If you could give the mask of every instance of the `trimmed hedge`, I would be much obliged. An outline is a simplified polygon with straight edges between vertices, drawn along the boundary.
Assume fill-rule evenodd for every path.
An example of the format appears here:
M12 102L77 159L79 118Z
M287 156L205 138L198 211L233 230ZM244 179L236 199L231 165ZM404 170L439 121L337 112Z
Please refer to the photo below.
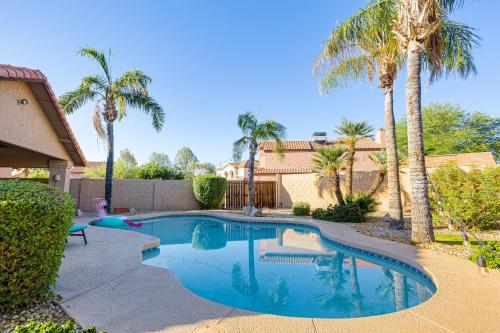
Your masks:
M312 216L314 219L323 220L334 222L353 222L355 223L362 222L362 215L359 207L357 203L348 202L344 205L338 205L338 204L334 206L330 205L325 209L318 208L313 211Z
M202 209L214 209L218 207L225 193L227 185L226 179L212 174L197 176L193 178L193 188L194 194L197 200L200 204Z
M29 181L9 180L0 182L0 309L6 309L24 306L43 300L49 294L49 289L55 282L64 251L65 243L75 210L75 204L70 195L54 187Z
M295 204L294 202L292 209L293 215L298 216L308 216L310 213L310 204L306 202L296 202Z
M227 240L227 236L223 226L223 224L215 222L203 222L196 225L192 235L192 244L193 248L203 250L211 250L223 248L226 246Z
M54 322L55 321L49 321L44 323L38 324L34 322L31 322L28 324L16 327L13 333L98 333L94 326L90 329L78 330L73 323L74 322L69 321L62 325Z

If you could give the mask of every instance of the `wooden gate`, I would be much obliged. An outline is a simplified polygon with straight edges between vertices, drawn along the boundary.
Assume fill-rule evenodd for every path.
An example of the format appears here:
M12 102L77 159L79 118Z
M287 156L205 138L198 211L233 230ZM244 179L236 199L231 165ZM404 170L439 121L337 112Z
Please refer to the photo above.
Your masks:
M248 204L248 181L240 181L228 181L225 200L225 208L231 210L241 209ZM254 205L258 208L264 208L262 207L272 208L276 207L276 181L254 181Z

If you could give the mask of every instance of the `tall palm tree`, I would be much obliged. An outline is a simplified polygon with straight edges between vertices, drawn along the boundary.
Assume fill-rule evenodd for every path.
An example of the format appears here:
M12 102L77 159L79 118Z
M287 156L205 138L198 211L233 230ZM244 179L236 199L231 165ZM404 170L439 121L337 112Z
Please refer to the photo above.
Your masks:
M350 81L358 81L368 78L372 82L376 71L378 77L379 87L384 89L385 140L387 159L388 196L388 214L394 220L402 223L403 217L403 210L401 200L398 158L396 140L395 121L393 109L393 89L398 69L403 65L403 60L398 48L397 40L392 30L392 24L396 16L394 8L396 0L388 0L381 2L371 1L368 5L339 25L333 30L331 36L326 43L324 49L315 66L316 74L323 68L327 70L320 84L320 91L327 92L341 87Z
M249 151L249 190L248 207L254 207L254 173L255 157L258 151L259 142L268 140L274 142L274 151L280 155L282 152L282 141L286 135L286 127L279 123L273 120L269 120L259 123L258 120L254 114L249 112L238 115L238 127L243 131L243 137L237 140L233 144L233 159L237 161L241 159L243 152L248 149Z
M346 196L348 197L352 196L353 171L353 167L355 159L355 146L357 141L363 138L369 137L373 129L366 121L354 122L343 119L340 125L335 128L335 133L345 136L345 141L343 142L346 146L347 150L345 159L346 177Z
M108 152L106 166L105 189L106 209L110 212L112 196L112 181L114 158L114 137L113 126L115 121L123 119L127 114L128 108L139 109L151 116L153 126L158 132L163 127L165 114L162 108L149 94L147 89L152 79L140 70L129 70L116 79L111 76L110 57L111 51L107 58L104 53L91 48L80 48L78 54L96 61L101 68L102 73L84 77L77 88L64 94L58 100L65 113L70 114L92 100L95 104L92 120L94 127L99 137L107 142ZM106 124L106 129L103 125L102 118Z
M407 68L406 91L406 108L408 128L408 153L411 193L412 239L416 242L430 242L434 240L428 190L428 183L425 165L421 105L421 73L423 66L429 68L431 73L430 78L431 82L443 74L455 73L464 78L477 71L473 62L472 49L478 44L479 38L470 27L460 22L450 20L447 15L463 5L464 0L399 0L397 8L397 20L392 28L399 40L401 52L406 56Z
M320 180L326 179L332 188L338 204L341 205L345 205L345 201L340 186L340 177L339 172L345 165L346 156L347 156L345 147L339 145L335 145L330 147L319 147L316 151L313 160L315 167L319 173L318 178Z

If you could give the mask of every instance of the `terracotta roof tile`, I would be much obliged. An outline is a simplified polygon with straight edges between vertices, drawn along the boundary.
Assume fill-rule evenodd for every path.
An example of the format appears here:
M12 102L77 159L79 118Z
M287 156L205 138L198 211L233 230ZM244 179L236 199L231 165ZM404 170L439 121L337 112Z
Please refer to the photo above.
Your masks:
M300 167L296 168L264 168L256 169L254 173L257 174L298 174L311 173L313 172L312 168L306 167Z
M298 141L283 141L283 150L285 151L302 150L311 151L315 149L315 147L322 145L312 141L304 140L300 140ZM364 138L356 141L356 149L383 149L384 147L380 144L370 138ZM274 148L274 142L270 141L262 141L259 146L260 149L266 151L272 151ZM325 144L330 145L337 143L342 143L347 139L343 138L339 138L334 140L328 140Z
M86 165L86 161L83 153L76 139L58 102L53 90L44 74L40 70L14 66L4 64L0 64L0 79L16 80L30 82L39 82L43 84L60 119L66 131L80 158L83 165Z

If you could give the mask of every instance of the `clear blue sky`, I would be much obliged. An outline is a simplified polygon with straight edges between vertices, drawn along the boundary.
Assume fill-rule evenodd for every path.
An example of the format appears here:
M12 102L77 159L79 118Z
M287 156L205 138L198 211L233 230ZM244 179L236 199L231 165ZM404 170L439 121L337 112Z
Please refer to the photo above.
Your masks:
M261 119L274 118L288 127L288 139L308 139L313 131L326 131L333 137L333 128L343 116L353 120L366 120L377 127L383 126L383 96L381 90L367 83L355 84L332 95L320 96L317 89L317 80L312 75L311 67L331 29L365 3L361 0L349 1L270 0L254 1L191 0L157 1L4 1L0 24L0 63L41 69L49 79L57 95L76 87L82 76L96 72L98 66L75 54L80 46L89 46L101 49L113 49L112 68L116 76L130 68L142 69L154 79L150 92L161 104L167 114L164 130L158 133L152 129L150 119L139 111L130 110L129 116L115 126L116 149L130 148L140 162L145 162L152 151L168 153L172 160L180 146L190 146L200 160L218 163L230 158L232 141L240 136L235 120L239 113L250 110L256 112ZM457 17L475 27L483 39L481 48L475 53L479 75L465 81L454 79L443 80L424 90L422 103L449 101L460 104L468 110L478 110L500 117L499 87L500 67L497 59L500 54L500 38L498 34L499 1L468 1ZM91 112L93 105L89 104L68 118L88 160L105 160L106 153L91 124ZM395 112L398 119L404 114L404 82L400 74L395 93Z

